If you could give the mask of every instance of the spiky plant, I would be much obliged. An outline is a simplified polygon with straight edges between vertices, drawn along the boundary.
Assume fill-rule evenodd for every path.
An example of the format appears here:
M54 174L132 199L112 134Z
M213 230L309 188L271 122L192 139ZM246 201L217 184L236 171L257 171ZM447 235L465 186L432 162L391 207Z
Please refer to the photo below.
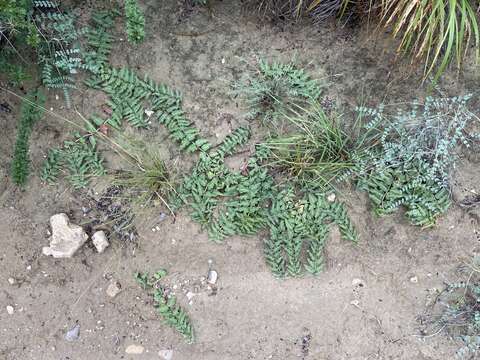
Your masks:
M393 28L393 36L401 39L397 51L412 55L412 62L424 61L424 77L434 73L434 81L437 81L450 63L454 61L459 68L466 54L470 49L472 42L475 56L478 60L480 53L480 37L476 9L477 3L470 0L426 0L422 1L400 0L381 0L382 20L385 26Z

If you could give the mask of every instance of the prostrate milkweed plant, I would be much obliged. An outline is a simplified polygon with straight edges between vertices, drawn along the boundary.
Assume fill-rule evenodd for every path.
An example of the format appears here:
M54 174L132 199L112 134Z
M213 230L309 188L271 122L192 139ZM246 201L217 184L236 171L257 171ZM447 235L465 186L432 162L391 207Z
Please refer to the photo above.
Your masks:
M467 105L470 95L461 97L443 98L428 97L423 104L415 102L408 111L399 108L395 114L387 114L383 106L376 109L362 107L358 108L359 117L366 122L364 128L379 144L376 150L355 154L356 164L347 174L357 173L360 188L366 190L374 204L379 215L389 214L402 205L407 209L406 215L415 225L428 226L433 225L437 217L448 209L450 202L450 179L452 171L458 158L457 147L462 145L468 148L479 136L472 133L471 126L479 119L469 111Z

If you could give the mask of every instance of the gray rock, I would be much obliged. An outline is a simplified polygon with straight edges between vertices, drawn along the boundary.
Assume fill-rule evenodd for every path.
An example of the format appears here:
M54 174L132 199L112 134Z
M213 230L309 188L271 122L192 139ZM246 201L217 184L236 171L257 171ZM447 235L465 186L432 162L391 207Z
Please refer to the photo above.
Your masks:
M50 220L52 231L52 235L50 238L50 246L42 249L43 254L48 256L50 255L56 258L71 258L75 253L87 240L88 236L81 226L70 224L67 214L62 213L51 216Z
M113 298L114 297L118 295L121 291L121 284L116 281L112 281L109 285L106 290L107 295Z
M65 335L65 340L70 341L70 342L73 341L77 340L79 338L80 330L80 326L81 325L77 324L75 326L68 331L67 332Z
M98 231L94 233L92 237L92 241L98 253L103 253L105 250L109 245L106 235L104 231Z

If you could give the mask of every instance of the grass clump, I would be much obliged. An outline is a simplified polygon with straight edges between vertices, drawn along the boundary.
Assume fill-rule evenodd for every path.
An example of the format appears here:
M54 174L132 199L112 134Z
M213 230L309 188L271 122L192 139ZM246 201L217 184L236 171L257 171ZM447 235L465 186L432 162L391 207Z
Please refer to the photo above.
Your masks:
M349 135L344 131L340 125L338 116L334 114L327 114L319 104L311 104L309 109L290 110L288 114L284 115L283 120L288 130L288 134L275 134L260 145L268 151L269 157L265 164L270 167L286 172L288 178L292 179L304 187L318 187L322 188L331 183L353 165L350 156L352 149L352 141Z
M147 273L136 273L135 278L142 288L149 291L151 296L153 297L154 305L158 313L164 320L166 324L172 327L183 336L188 343L194 343L194 336L193 327L189 318L185 311L178 305L175 296L168 294L167 288L161 285L160 282L167 274L167 270L161 269L151 276Z
M11 167L11 173L13 182L20 186L25 186L29 172L29 140L34 124L43 116L43 105L45 98L41 92L36 91L29 93L22 103L21 109L20 120L18 126L15 146L13 159Z
M290 109L301 108L312 102L318 100L322 91L321 87L318 81L311 78L304 70L297 67L292 63L284 64L277 62L270 63L263 60L258 60L258 69L252 72L247 72L245 76L234 86L234 93L245 97L249 108L248 117L252 119L258 118L266 125L270 125L275 122Z
M125 0L125 9L126 29L127 37L129 41L135 44L138 44L144 41L145 35L145 18L143 12L138 4L137 0Z
M402 205L407 209L406 215L414 225L429 226L434 224L437 217L446 211L450 204L450 181L451 173L458 158L457 148L462 145L468 148L478 137L470 128L478 120L475 115L468 110L467 102L471 96L449 98L427 98L424 103L415 102L409 110L399 109L395 114L387 114L383 107L372 109L363 107L359 108L359 116L365 122L364 131L373 135L378 144L375 150L362 152L354 156L355 165L346 175L356 174L360 188L366 190L375 206L377 213L381 215L392 213Z

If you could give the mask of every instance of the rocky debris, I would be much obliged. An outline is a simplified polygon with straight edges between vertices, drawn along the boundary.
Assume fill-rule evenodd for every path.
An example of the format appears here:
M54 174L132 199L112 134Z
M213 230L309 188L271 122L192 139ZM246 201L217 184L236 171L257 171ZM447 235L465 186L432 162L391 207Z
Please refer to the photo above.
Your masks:
M327 196L327 201L331 202L335 202L336 196L336 194L335 193L331 193L331 194Z
M6 305L6 310L9 315L13 315L14 314L14 310L13 306L9 305L7 307Z
M103 253L105 250L109 245L106 235L104 231L100 230L95 232L92 237L92 241L98 253Z
M50 255L56 258L71 258L75 253L87 240L88 236L82 227L77 225L71 224L67 215L63 213L53 215L50 219L50 222L52 230L52 235L50 238L50 246L42 249L43 254L48 256Z
M133 344L128 346L127 347L125 351L126 354L134 355L138 355L143 353L144 351L144 347L140 345L137 345Z
M416 276L414 276L410 278L410 282L413 283L418 283L418 277Z
M13 277L9 277L11 278L8 278L8 281L10 285L14 285L16 282L16 281Z
M165 349L167 350L160 350L158 354L162 360L172 360L173 358L173 350L169 349Z
M78 324L77 323L74 327L67 331L67 332L65 335L65 340L70 341L74 341L78 339L80 335L80 325Z
M111 281L106 290L107 295L112 298L113 298L118 295L121 291L121 285L119 282L115 281Z

